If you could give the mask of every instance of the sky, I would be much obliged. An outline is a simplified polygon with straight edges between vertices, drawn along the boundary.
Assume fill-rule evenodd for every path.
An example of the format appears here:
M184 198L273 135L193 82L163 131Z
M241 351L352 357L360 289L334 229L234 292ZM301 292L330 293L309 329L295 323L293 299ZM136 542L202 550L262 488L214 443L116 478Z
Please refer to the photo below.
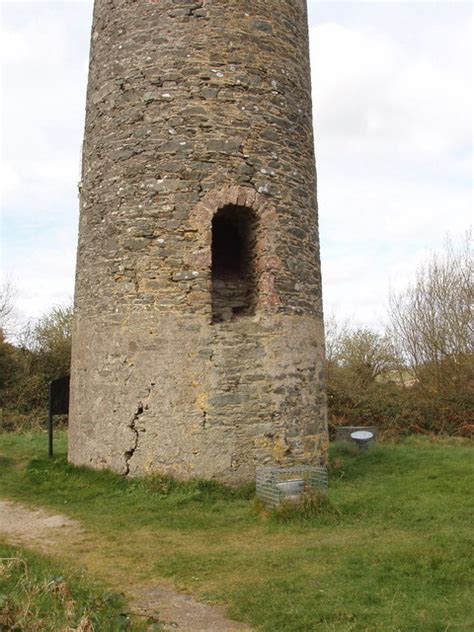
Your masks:
M456 238L472 226L472 10L470 2L444 1L330 1L308 0L324 303L326 315L334 314L340 320L350 319L363 326L381 328L387 319L389 290L402 291L432 251L442 251L447 233ZM0 275L15 287L18 319L36 319L56 305L67 305L73 298L78 216L78 187L92 8L92 1L1 1L1 168Z

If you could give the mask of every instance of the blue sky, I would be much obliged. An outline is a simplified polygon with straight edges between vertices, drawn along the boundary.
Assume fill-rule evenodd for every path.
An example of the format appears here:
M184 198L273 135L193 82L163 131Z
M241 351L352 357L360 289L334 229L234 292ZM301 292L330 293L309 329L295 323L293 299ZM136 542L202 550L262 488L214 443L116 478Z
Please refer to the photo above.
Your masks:
M385 319L389 286L399 290L413 279L414 270L432 250L441 250L446 234L459 235L472 224L472 10L469 2L323 2L309 0L316 147L325 312L377 327ZM77 187L83 124L92 2L7 2L1 1L2 113L2 205L0 252L1 273L17 287L17 305L20 318L36 318L54 305L70 302L73 292L78 212Z

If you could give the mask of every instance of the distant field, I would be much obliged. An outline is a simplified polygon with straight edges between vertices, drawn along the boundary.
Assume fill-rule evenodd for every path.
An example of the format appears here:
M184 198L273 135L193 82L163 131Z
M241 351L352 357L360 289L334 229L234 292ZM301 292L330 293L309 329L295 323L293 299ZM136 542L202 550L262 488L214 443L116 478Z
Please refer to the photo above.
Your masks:
M229 604L228 615L267 632L305 631L436 632L472 631L474 618L472 572L474 461L473 445L462 441L416 439L377 445L366 454L339 445L331 448L330 505L311 517L260 515L256 508L251 487L235 491L209 481L178 484L162 477L133 481L105 472L94 472L66 465L66 436L60 435L55 460L45 459L46 435L38 434L5 434L0 437L0 496L52 508L79 520L94 534L95 544L83 549L57 551L55 565L84 565L90 574L106 582L114 592L132 583L143 584L157 579L204 600ZM107 570L99 559L98 550L111 561Z

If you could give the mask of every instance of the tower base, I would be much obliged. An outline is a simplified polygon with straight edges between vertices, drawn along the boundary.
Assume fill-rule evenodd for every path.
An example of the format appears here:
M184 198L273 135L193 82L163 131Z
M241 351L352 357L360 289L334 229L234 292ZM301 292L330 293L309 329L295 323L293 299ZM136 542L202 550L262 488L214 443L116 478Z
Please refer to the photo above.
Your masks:
M198 315L160 314L148 312L131 314L113 325L78 317L75 324L75 340L82 341L73 348L72 398L70 404L69 459L71 463L99 469L106 468L121 474L139 476L157 472L174 476L179 479L202 478L237 484L254 481L256 467L262 465L320 464L326 461L327 431L323 382L323 336L321 323L313 317L281 314L270 314L242 317L230 322L210 324L206 318Z

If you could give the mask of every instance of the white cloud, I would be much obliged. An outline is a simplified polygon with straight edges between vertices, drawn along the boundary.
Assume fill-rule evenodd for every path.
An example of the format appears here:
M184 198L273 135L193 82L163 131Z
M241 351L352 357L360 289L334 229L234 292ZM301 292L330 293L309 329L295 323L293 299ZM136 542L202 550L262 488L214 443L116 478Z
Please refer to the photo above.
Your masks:
M21 230L18 221L46 221L56 215L60 218L69 215L71 223L75 224L77 209L77 183L79 179L80 145L82 140L87 69L89 30L86 19L78 27L73 18L79 7L58 11L57 4L54 12L48 7L20 12L21 17L2 27L2 36L6 31L9 42L21 42L25 57L21 63L9 52L4 60L3 75L2 109L3 129L2 148L3 201L3 222L12 221L16 231ZM87 18L88 12L83 6L79 15Z
M17 298L18 312L22 318L35 318L55 304L69 302L73 291L77 227L79 163L83 129L91 7L75 4L61 7L59 3L23 3L12 9L10 2L3 12L2 37L2 123L2 241L1 270L3 275L11 277L18 290Z
M12 166L6 163L2 167L2 178L1 187L2 199L5 203L5 199L10 195L14 195L19 189L21 185L21 178L19 174Z
M13 63L23 63L31 54L31 49L25 36L23 33L6 29L2 30L2 36L0 42L0 54L2 65Z
M399 159L418 162L441 156L447 151L456 151L468 145L471 139L471 114L472 94L470 82L470 38L472 34L472 21L445 25L441 40L438 25L426 26L421 41L408 48L402 38L388 29L384 33L369 26L352 28L332 23L322 24L312 29L311 40L316 129L320 146L326 144L330 153L341 153L340 142L351 153L358 150L360 144L362 151L373 157L395 154ZM440 56L440 48L449 52ZM356 144L352 147L348 144L351 140Z
M71 303L73 290L72 283L74 277L76 238L76 225L71 226L61 223L47 230L44 226L35 230L34 226L28 230L24 230L22 234L16 241L14 247L6 243L4 256L8 261L8 269L13 285L19 289L16 303L20 319L25 320L38 317L52 306Z
M441 182L437 186L414 179L395 178L364 182L357 176L347 176L342 187L339 172L320 179L319 198L321 225L321 243L323 258L323 280L326 313L336 312L345 317L352 317L375 326L384 319L389 287L401 288L413 278L417 267L431 249L442 249L446 233L461 234L469 224L470 191L454 190L448 185Z
M416 268L430 249L441 248L446 232L461 233L471 222L472 195L470 185L472 130L471 50L472 20L460 20L454 11L451 21L438 19L435 12L422 28L407 21L407 28L378 20L370 21L370 6L365 3L363 11L351 24L326 21L311 29L312 75L315 115L325 310L377 326L385 316L389 286L400 288L412 279Z
M59 159L52 159L32 164L32 170L35 175L43 180L59 182L65 182L68 186L72 183L76 183L79 179L78 160L73 160L66 162Z
M51 6L53 4L58 6L72 4L76 5L80 4L87 5L92 5L95 0L7 0L9 5L25 5L26 1L33 5L47 5Z

